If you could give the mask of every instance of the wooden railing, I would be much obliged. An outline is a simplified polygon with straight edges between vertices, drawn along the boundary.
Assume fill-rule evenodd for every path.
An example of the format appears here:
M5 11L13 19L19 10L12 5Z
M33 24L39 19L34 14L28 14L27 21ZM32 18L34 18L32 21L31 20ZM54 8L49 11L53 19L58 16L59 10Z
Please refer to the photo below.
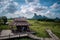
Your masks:
M26 34L24 34L20 35L22 34L14 35L10 35L10 34L6 36L1 35L0 38L1 39L6 39L18 37L23 37L28 35Z
M14 35L16 34L12 35L10 34L6 36L2 35L0 35L0 40L3 39L7 39L19 37L26 37L26 36L35 40L60 40L55 34L54 35L50 29L46 29L47 33L52 37L50 38L44 38L38 37L36 36L31 33L25 33L21 34L21 33Z
M53 40L60 40L59 37L58 38L55 34L54 35L50 29L46 29L47 33L50 35Z

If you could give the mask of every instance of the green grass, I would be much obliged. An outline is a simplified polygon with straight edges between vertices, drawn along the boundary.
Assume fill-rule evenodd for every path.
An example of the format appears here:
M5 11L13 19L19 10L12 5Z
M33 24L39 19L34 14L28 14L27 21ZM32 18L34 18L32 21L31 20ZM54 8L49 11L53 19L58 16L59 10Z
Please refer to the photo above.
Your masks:
M27 21L31 24L30 29L35 32L37 33L35 35L39 37L45 37L43 38L48 37L50 37L46 31L44 30L47 28L51 29L54 34L56 34L60 39L60 23L54 22L49 22L41 21L33 20L29 20ZM1 25L3 26L0 26L0 28L5 29L9 29L9 26L5 25ZM9 20L10 23L12 20ZM25 39L24 37L22 40Z
M20 38L8 39L9 40L34 40L28 37L23 37L25 38Z
M50 37L45 30L47 28L51 29L53 32L54 33L59 37L60 37L60 23L52 22L39 21L33 20L29 20L27 21L31 24L30 29L36 32L35 36L36 35L40 37Z
M19 40L33 40L33 39L25 37L26 38L19 38Z
M9 29L9 26L7 25L2 25L1 24L0 29L4 30Z

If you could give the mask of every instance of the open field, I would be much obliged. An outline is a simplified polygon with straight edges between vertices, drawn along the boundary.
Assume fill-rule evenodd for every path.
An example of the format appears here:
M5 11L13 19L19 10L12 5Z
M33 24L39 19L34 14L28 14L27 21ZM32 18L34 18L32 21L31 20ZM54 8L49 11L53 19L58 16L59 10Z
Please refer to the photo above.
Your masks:
M39 37L45 37L43 38L47 37L50 37L45 30L47 28L51 29L55 35L56 34L60 39L60 23L52 22L39 21L35 20L29 20L27 21L31 24L30 29L34 31L35 32L37 33L35 35ZM3 29L9 29L9 26L7 25L1 25L0 28ZM10 23L12 20L9 20ZM24 38L22 39L26 39L28 38Z
M60 23L50 22L39 21L33 20L28 20L31 25L32 23L32 26L30 26L30 29L36 32L36 35L40 37L49 37L49 36L45 30L47 28L51 29L53 32L54 33L59 37L60 37Z

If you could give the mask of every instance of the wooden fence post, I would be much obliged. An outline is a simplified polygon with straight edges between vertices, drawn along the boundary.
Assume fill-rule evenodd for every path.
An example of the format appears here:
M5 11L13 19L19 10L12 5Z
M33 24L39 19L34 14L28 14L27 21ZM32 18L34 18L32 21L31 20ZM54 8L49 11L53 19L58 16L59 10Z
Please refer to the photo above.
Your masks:
M19 36L20 38L20 34L19 32Z
M9 40L10 38L10 33L9 35Z

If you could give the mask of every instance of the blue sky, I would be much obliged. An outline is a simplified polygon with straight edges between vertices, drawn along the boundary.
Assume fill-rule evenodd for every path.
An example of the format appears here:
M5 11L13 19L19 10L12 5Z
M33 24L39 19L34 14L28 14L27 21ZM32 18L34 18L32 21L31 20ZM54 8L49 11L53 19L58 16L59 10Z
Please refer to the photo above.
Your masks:
M55 3L60 1L60 0L40 0L40 2L42 5L49 6L53 5Z
M34 15L35 12L37 15L47 16L45 17L52 18L56 18L56 17L60 18L60 0L0 0L0 8L1 12L0 10L0 16L7 16L9 18L13 17L11 18L19 17L23 17L32 18Z
M57 2L59 2L60 0L39 0L39 3L42 5L46 6L50 6ZM25 4L25 0L14 0L20 4ZM32 1L33 0L31 0L31 1Z

